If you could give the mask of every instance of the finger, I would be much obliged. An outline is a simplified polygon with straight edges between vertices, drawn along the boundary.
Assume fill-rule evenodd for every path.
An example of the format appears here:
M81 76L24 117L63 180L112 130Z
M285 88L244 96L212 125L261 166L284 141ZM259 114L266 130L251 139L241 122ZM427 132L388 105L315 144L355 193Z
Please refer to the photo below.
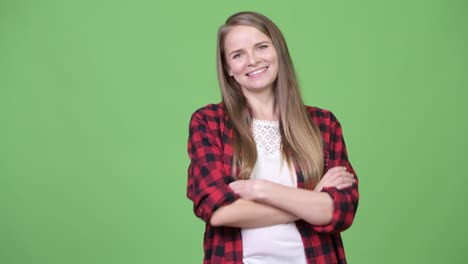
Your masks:
M326 175L331 175L336 173L343 172L347 171L347 168L343 166L336 166L338 167L334 167L328 170L325 174Z
M352 174L348 173L345 174L342 174L327 182L326 187L335 187L341 184L345 184L350 182L354 184L355 180Z
M246 180L238 180L234 181L230 183L229 182L229 186L239 186L245 184Z
M229 186L233 191L237 192L243 188L244 183L240 181L237 181L230 183Z
M346 188L348 188L352 186L353 186L354 182L347 182L349 183L344 183L337 186L336 187L337 189L342 190Z
M340 170L334 170L327 172L327 174L321 179L324 179L324 182L328 182L333 181L337 178L340 177L342 177L348 174L349 173L342 169Z
M331 176L329 176L330 179L343 178L341 177L348 178L354 178L354 175L352 173L345 171L336 171L338 172L334 172Z
M339 180L340 177L353 177L355 176L346 171L346 167L342 166L338 166L332 168L328 170L318 183L316 188L314 189L316 190L320 190L325 187L334 187L341 183Z
M327 173L333 173L341 171L345 171L347 170L346 167L342 166L335 166L337 167L333 167L328 170Z
M333 180L336 176L336 171L334 170L332 171L326 171L328 172L324 174L321 179L322 182L327 182L325 181Z
M339 178L341 174L333 171L327 175L323 177L319 183L321 186L320 188L329 187L333 187L340 183L339 180Z
M344 181L341 183L337 184L334 186L330 186L329 188L331 187L332 188L334 187L338 189L343 189L349 187L353 185L355 181L349 180L348 181Z
M346 166L336 166L331 168L330 167L329 171L337 170L341 170L339 171L343 170L347 170Z
M354 179L354 174L351 173L346 171L341 172L337 173L336 177L339 178Z

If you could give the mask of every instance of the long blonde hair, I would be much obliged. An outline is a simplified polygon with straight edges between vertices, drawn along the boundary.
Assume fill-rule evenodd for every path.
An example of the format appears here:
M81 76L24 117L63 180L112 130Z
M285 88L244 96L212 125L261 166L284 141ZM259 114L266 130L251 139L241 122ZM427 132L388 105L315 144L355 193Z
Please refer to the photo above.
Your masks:
M257 158L257 151L251 128L252 119L247 101L239 84L228 75L224 46L225 38L233 26L244 25L255 27L270 38L278 54L278 76L273 86L275 99L275 106L279 111L280 132L282 139L282 153L288 164L297 163L304 176L306 188L312 189L318 182L323 174L324 165L321 132L313 121L303 103L291 58L284 38L278 27L268 18L258 13L252 12L241 12L230 16L219 29L218 33L217 54L217 73L225 109L230 117L234 127L234 139L233 174L239 179L249 179Z

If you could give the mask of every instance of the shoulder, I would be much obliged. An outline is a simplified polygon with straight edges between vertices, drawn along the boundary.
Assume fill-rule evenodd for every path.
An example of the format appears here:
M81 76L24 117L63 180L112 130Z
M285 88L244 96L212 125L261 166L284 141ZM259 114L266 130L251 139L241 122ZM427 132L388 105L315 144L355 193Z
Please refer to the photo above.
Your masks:
M330 127L335 125L339 122L335 116L332 112L332 111L313 106L307 106L308 105L305 106L313 121L323 130L324 127Z
M196 110L192 115L192 119L195 118L200 118L204 119L208 118L209 119L214 118L227 117L227 116L225 112L224 105L221 101L220 103L214 103L206 105Z
M225 110L223 102L215 104L209 104L202 107L198 109L192 114L190 124L200 123L204 123L210 127L219 126L220 123L224 123L228 120L228 116Z
M196 110L192 115L193 116L207 116L224 115L224 109L222 101L221 103L214 103L203 106Z

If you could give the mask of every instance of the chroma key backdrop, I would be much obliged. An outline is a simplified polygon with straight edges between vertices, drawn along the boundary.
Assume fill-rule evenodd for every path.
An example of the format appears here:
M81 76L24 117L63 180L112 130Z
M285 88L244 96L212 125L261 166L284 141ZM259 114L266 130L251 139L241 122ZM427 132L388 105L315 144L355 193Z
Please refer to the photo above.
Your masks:
M193 215L191 202L186 198L187 169L189 162L186 149L189 117L198 107L221 101L215 67L216 32L219 26L233 13L248 10L263 13L277 23L286 37L306 103L333 111L342 124L350 159L360 180L361 200L353 226L342 234L348 262L361 264L428 263L465 263L468 256L467 197L468 73L468 2L462 0L328 1L180 1L106 0L20 1L2 0L0 6L0 264L86 264L201 263L203 255L202 243L204 223Z

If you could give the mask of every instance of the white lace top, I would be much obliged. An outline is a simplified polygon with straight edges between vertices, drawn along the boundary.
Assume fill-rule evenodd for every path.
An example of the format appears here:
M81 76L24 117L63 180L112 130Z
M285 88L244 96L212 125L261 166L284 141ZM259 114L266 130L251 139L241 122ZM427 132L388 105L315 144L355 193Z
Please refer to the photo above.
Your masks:
M245 229L241 229L243 248L243 262L246 264L305 264L306 261L304 249L301 237L294 223L290 223L259 228ZM289 168L286 162L281 158L281 137L279 129L279 122L273 121L253 120L253 133L257 148L258 158L252 173L251 178L256 178L268 180L277 183L292 187L297 187L296 176L293 168Z

